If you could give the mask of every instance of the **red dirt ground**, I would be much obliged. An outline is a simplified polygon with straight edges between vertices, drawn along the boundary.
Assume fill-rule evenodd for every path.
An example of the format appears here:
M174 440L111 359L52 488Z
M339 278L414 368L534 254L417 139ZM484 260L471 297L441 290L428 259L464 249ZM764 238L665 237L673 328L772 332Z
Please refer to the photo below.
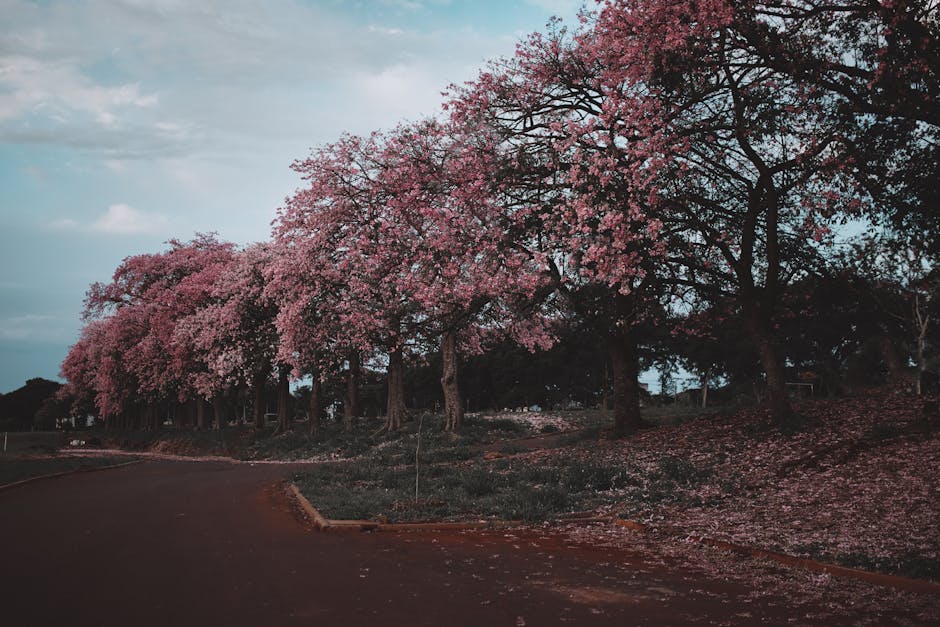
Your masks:
M0 614L3 624L20 626L279 625L465 625L482 626L694 624L814 624L818 612L826 613L826 624L855 624L873 620L868 610L791 605L783 594L770 589L755 590L765 579L746 585L685 569L685 563L652 555L623 530L621 546L598 548L570 542L567 535L537 530L450 534L402 534L316 533L300 518L278 483L297 466L150 461L116 470L51 479L0 493L0 537L3 541L0 575ZM884 622L918 623L917 614L900 612Z

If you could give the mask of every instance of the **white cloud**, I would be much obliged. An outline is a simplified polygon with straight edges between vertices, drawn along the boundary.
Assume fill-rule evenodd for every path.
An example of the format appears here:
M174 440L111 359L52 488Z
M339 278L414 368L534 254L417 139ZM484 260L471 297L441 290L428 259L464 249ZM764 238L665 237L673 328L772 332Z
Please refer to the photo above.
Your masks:
M441 87L470 78L465 68L482 66L484 59L513 50L504 33L485 35L463 21L446 29L424 30L400 16L437 10L445 1L388 0L370 10L351 3L286 0L207 0L203 2L116 0L40 4L19 0L4 0L4 25L0 26L0 141L70 147L113 160L172 157L227 152L247 146L256 153L302 139L302 147L333 139L344 130L362 132L395 124L403 116L413 118L419 111L405 109L409 102L417 103L424 114L437 113ZM390 109L379 106L386 99L354 78L393 88ZM351 102L359 93L343 93L351 81L375 99L370 103ZM346 114L346 109L369 113L369 118ZM280 156L284 164L301 155L290 153ZM410 86L417 90L412 97L404 92Z
M142 234L158 232L168 224L168 218L160 214L143 212L126 204L115 204L108 207L107 211L94 222L90 228L95 231L110 234Z
M48 228L56 230L69 230L88 231L112 235L128 235L151 234L159 233L169 226L170 221L167 216L159 213L146 212L123 203L109 205L106 211L91 222L84 224L72 218L66 217L53 220L47 224Z
M49 325L49 321L54 320L52 316L46 315L28 314L26 315L16 316L0 320L0 340L23 340L38 336L47 329Z
M354 80L354 88L357 92L356 99L362 108L371 109L369 117L374 118L384 115L397 120L406 117L414 119L418 115L428 116L438 113L441 100L440 93L448 84L420 65L407 65L403 64L387 68L380 72L358 76Z
M404 33L402 29L391 27L386 27L371 25L367 28L370 33L379 33L389 35L400 35Z
M147 108L154 106L160 101L155 93L144 94L138 82L111 86L98 84L82 74L79 68L67 60L48 61L23 55L0 56L0 112L0 121L18 118L30 114L35 114L67 120L77 113L89 114L103 124L113 123L114 117L112 110L126 107Z

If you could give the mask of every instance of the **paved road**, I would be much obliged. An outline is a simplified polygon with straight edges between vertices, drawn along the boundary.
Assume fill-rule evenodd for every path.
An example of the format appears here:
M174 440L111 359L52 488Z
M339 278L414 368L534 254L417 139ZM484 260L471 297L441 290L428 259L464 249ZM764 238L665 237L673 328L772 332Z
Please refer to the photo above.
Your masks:
M63 477L0 492L0 624L12 627L42 626L315 625L490 626L676 624L734 619L737 598L748 591L727 583L697 580L695 576L660 571L627 554L615 556L549 543L535 548L502 532L479 535L317 533L302 521L277 485L289 469L276 466L150 461L121 469ZM780 609L748 606L750 613L786 623Z

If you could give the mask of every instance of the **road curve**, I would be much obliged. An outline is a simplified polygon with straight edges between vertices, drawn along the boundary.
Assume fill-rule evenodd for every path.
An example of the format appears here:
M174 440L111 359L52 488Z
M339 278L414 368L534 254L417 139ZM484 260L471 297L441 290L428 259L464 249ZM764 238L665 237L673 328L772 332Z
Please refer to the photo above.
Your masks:
M676 624L734 622L747 590L726 582L705 581L688 573L666 572L643 563L642 555L609 555L556 543L528 544L517 534L340 534L315 532L300 519L278 484L292 467L163 461L151 461L115 470L56 478L0 493L0 623L14 627L56 625L110 627L190 625L260 626L327 625L475 626ZM762 608L748 602L749 615L781 623L798 616L781 615L780 605Z

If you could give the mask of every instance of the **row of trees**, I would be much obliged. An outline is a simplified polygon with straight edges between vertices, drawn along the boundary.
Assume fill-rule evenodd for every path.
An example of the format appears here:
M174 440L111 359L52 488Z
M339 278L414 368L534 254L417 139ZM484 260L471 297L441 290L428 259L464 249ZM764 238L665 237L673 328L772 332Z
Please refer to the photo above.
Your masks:
M925 368L937 242L936 224L940 78L938 3L910 0L735 2L728 0L608 0L572 33L556 22L521 42L514 57L493 62L473 81L450 89L442 116L362 137L344 136L293 165L305 183L279 210L271 241L240 249L209 236L123 261L111 283L92 286L86 304L87 326L62 367L72 395L108 416L165 402L195 400L197 421L205 421L205 406L238 388L261 390L270 376L277 380L285 409L290 376L312 376L309 413L315 430L320 416L320 383L331 376L345 377L345 424L356 415L356 385L364 362L387 368L387 429L398 429L405 414L404 366L439 350L446 429L459 429L464 411L457 371L460 355L478 354L507 337L532 350L549 348L563 327L584 327L605 341L613 380L614 430L623 434L640 426L638 373L644 338L681 335L688 363L706 374L723 363L712 351L694 349L730 316L741 322L763 370L770 410L782 425L790 415L780 328L800 315L790 285L841 273L905 298L904 325L917 327L919 369ZM834 246L837 228L862 219L894 235L860 241L855 252Z

